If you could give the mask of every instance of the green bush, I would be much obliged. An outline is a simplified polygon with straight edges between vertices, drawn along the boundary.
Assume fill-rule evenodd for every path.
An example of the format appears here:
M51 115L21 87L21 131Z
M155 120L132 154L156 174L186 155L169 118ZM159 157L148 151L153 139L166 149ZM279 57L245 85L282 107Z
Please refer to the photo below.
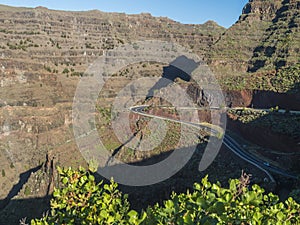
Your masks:
M70 72L68 68L65 68L62 73L64 74L67 73L68 74Z
M103 182L96 184L94 176L87 172L81 167L78 172L71 169L66 169L64 170L57 168L61 178L62 188L54 190L53 197L51 201L51 215L47 215L40 220L32 220L30 225L45 225L68 224L84 225L91 224L112 224L139 224L145 217L145 216L140 220L138 213L130 209L128 200L127 199L127 195L122 195L120 191L117 188L117 183L111 181L111 184L103 184Z
M279 202L279 198L271 193L266 195L263 189L256 185L248 188L249 180L246 176L242 176L240 180L230 180L229 184L229 188L222 188L219 183L210 183L207 176L203 179L201 183L195 183L193 191L182 194L173 193L170 200L165 201L163 205L156 204L154 207L148 207L145 213L143 210L140 214L131 209L126 195L122 195L117 189L117 184L111 180L111 184L95 183L95 178L88 172L81 168L77 172L70 169L64 170L59 169L62 185L61 189L55 189L51 203L51 214L46 216L39 220L37 219L31 221L31 225L81 224L115 224L154 225L159 224L163 225L188 224L192 225L197 224L209 225L216 224L254 224L279 225L300 224L300 205L291 198L284 202Z
M284 68L280 70L277 74L277 76L272 78L271 81L272 86L279 92L283 92L294 91L294 92L299 89L300 77L300 64L297 64L297 65L289 67Z
M174 194L170 200L166 201L162 207L157 205L152 209L148 209L147 214L151 222L147 224L237 224L300 224L300 206L290 197L285 203L279 202L278 197L272 194L264 195L264 190L257 185L253 185L250 191L246 186L241 185L240 181L231 179L229 188L223 188L218 184L213 184L208 182L207 177L203 179L201 184L194 184L194 192L180 195Z
M24 192L25 195L27 196L31 194L31 190L29 186L26 186Z

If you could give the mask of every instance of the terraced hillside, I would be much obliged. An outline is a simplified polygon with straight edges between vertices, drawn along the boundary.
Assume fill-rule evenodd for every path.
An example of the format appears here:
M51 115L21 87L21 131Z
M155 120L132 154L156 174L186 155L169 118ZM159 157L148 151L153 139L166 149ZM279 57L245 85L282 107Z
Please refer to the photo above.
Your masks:
M300 82L299 74L300 72L300 54L299 50L300 40L300 34L299 30L300 24L300 4L299 0L278 0L274 1L264 0L252 0L244 7L243 12L238 21L223 34L212 47L206 56L211 68L218 77L223 77L219 80L224 89L235 90L252 90L265 91L278 93L296 93ZM289 107L296 107L300 95L288 96L289 99L298 99L297 101L291 103ZM268 93L275 98L276 94Z
M220 80L228 105L234 107L256 105L264 107L267 103L272 105L299 106L300 63L299 8L299 0L250 0L243 10L242 14L237 22L227 30L211 21L201 25L182 24L163 17L154 17L146 13L138 15L128 15L120 13L106 13L96 10L85 12L70 12L50 10L42 7L32 8L18 8L0 5L0 166L1 170L0 199L12 197L17 201L26 198L42 197L52 192L55 175L52 168L57 165L74 166L85 163L75 143L72 126L72 104L75 91L80 77L94 75L85 73L88 67L108 50L126 43L133 44L138 40L163 40L176 42L191 49L205 60ZM146 63L131 66L122 70L109 81L104 89L102 105L99 109L100 132L110 125L111 109L105 108L115 96L117 91L130 81L144 76L160 76L163 69L161 64ZM202 90L187 84L189 93L197 103L202 101ZM10 210L16 206L9 205L9 201L0 202L0 210L6 208L6 219L18 213ZM118 147L109 133L102 132L106 145L113 149ZM231 174L237 160L235 159L223 173ZM129 161L136 156L131 151L126 155ZM169 135L177 138L176 129ZM183 180L187 180L191 173L187 173ZM42 165L43 170L34 171Z
M254 51L268 27L272 25L272 21L275 16L277 11L281 6L281 0L251 0L244 8L242 14L237 22L225 32L213 46L211 50L207 53L207 57L216 75L225 77L228 76L246 74L248 67L248 63L252 56Z
M261 45L257 46L253 54L248 71L253 72L260 70L277 70L280 68L288 66L292 66L300 63L300 56L299 58L300 50L300 2L296 0L291 0L289 1L284 1L282 7L276 12L276 16L273 20L273 24L268 28L262 38Z
M74 141L71 120L72 102L78 81L90 64L107 50L125 43L131 43L137 40L157 39L173 41L195 50L198 54L203 55L225 29L210 21L202 25L184 25L166 18L154 18L150 14L130 15L111 13L104 13L97 10L85 12L67 12L50 10L40 7L34 9L28 8L17 8L0 5L0 88L0 166L2 173L0 188L0 199L5 198L14 185L20 181L19 174L23 174L45 162L46 156L55 158L55 162L64 165L76 165L84 163ZM33 190L20 194L28 197L36 196L39 191ZM129 79L113 82L120 86ZM135 66L131 72L139 71ZM150 66L147 70L152 70ZM108 93L112 90L108 89Z

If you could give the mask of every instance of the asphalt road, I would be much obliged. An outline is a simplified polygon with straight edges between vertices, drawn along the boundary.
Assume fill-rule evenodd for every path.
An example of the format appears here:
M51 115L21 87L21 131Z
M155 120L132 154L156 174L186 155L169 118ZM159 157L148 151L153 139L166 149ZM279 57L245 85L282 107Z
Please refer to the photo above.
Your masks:
M282 169L269 164L269 162L264 161L254 156L248 152L244 151L244 149L231 137L227 134L225 133L223 136L223 142L225 146L229 149L235 154L242 159L256 167L265 173L266 173L269 178L271 182L275 182L275 180L271 174L270 172L282 175L283 176L294 179L298 179L299 178L295 175L290 173ZM214 135L219 136L221 132L211 127L204 124L198 124L189 122L181 121L174 119L154 115L146 113L144 110L149 105L138 105L140 106L135 106L130 108L130 111L137 114L148 117L160 119L164 120L183 124L188 125L202 129L209 132Z

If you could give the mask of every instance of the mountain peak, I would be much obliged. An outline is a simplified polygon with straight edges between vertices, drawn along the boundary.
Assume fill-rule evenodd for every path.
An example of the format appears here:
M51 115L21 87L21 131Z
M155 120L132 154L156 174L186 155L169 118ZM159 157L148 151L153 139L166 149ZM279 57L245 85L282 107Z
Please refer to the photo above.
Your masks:
M217 27L223 27L216 22L212 20L207 20L209 21L206 21L203 25L210 27L216 28Z
M251 15L261 20L269 20L271 16L272 18L281 5L282 0L249 0L249 1L245 6L243 9L242 14L240 18L242 20Z
M34 8L37 9L48 10L48 8L43 6L38 6Z

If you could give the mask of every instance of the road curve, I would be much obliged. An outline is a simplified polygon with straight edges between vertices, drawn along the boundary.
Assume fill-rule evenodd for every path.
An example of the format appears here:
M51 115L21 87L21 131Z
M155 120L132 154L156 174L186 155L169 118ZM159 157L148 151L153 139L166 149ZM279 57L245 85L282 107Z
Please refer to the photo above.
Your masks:
M277 167L271 165L267 162L261 160L255 157L242 149L242 147L231 137L227 134L222 134L223 138L223 142L225 146L229 149L235 154L242 159L256 167L265 173L266 173L269 178L270 178L271 182L275 182L275 180L271 174L269 173L272 172L287 177L294 179L299 179L296 175L289 173ZM202 129L209 132L213 135L218 136L216 137L220 136L220 131L217 130L210 126L205 125L205 123L201 124L197 124L195 123L182 121L178 120L150 114L147 113L143 110L149 105L137 105L139 106L130 107L129 110L133 113L148 117L160 119L164 120L183 124L191 126Z

